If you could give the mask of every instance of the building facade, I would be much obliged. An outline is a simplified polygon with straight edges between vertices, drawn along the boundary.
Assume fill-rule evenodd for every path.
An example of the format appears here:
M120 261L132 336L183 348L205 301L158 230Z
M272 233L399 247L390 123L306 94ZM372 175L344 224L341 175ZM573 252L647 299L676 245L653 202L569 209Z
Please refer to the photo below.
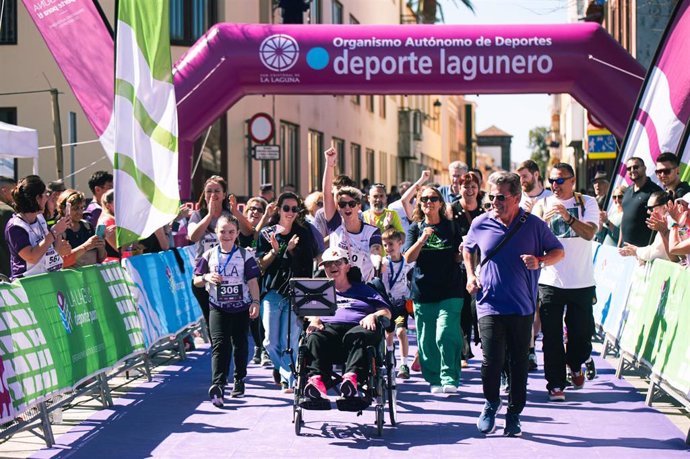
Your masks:
M182 198L196 198L207 177L217 174L227 177L231 193L241 196L257 195L260 183L272 183L277 191L290 184L303 194L321 188L324 150L332 145L337 149L339 170L358 180L367 179L392 185L406 179L415 179L422 169L431 169L435 180L447 180L446 164L466 152L466 103L462 97L395 95L314 96L310 95L278 96L246 96L230 109L197 141L194 162L192 195ZM57 89L62 144L79 143L64 147L63 174L67 185L89 193L87 182L93 171L112 168L77 101L21 2L6 0L5 20L11 27L3 27L0 44L0 119L39 130L41 150L39 173L47 181L58 177L51 88ZM281 23L281 10L273 8L273 0L222 1L204 0L197 1L170 0L170 25L173 63L212 25L219 22L252 23ZM368 0L312 0L304 16L304 23L369 24L399 24L411 13L403 0L378 0L374 9ZM248 122L256 113L268 113L274 120L274 138L270 143L281 146L280 160L260 161L252 158L253 145L248 130ZM114 0L100 0L100 4L110 24L114 24ZM31 173L31 163L19 161L14 175L21 177Z

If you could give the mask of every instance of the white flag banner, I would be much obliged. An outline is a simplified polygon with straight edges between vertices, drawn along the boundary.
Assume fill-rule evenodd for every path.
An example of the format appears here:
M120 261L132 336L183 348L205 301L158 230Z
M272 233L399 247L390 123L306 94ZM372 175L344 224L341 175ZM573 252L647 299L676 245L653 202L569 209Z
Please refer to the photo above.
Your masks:
M121 246L147 237L176 217L179 208L178 167L178 128L175 93L172 79L169 28L169 2L165 0L119 0L116 47L115 96L112 125L114 129L114 153L112 159L114 168L115 212L117 227L117 244Z

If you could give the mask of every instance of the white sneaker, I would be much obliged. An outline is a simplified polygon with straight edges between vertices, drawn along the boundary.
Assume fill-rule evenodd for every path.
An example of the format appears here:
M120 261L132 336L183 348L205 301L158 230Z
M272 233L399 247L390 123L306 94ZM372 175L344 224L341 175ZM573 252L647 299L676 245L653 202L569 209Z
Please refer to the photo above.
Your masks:
M458 388L456 386L450 385L444 385L442 388L443 393L452 394L454 394L458 392Z
M430 391L432 394L436 394L443 393L443 387L434 385L432 385L430 389Z

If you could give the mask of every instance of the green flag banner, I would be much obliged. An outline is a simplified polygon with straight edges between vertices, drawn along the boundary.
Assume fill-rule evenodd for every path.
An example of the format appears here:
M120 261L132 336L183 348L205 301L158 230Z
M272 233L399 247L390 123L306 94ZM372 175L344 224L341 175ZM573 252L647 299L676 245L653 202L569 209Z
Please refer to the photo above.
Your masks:
M25 409L54 393L72 388L84 380L115 365L120 361L144 352L143 334L136 307L126 282L123 269L116 263L73 270L67 270L20 279L17 285L1 286L2 302L0 313L3 328L0 332L0 349L2 361L2 382L9 390L0 394L1 419L12 418Z

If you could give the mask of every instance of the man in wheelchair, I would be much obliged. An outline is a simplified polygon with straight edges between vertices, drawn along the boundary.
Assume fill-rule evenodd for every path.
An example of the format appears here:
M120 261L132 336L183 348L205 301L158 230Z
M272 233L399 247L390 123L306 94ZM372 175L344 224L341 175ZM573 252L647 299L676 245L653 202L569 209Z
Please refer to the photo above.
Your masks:
M353 282L347 277L350 269L347 252L340 248L329 248L324 252L321 263L328 278L333 279L336 291L337 307L335 315L326 317L311 316L306 318L309 322L306 330L307 334L305 342L308 353L306 363L309 378L304 390L304 395L308 398L314 400L325 398L328 389L332 384L332 364L344 361L344 373L340 390L344 397L349 398L358 396L358 384L367 381L371 364L366 351L369 346L378 347L384 334L376 328L380 317L392 318L387 301L374 289L360 282Z

